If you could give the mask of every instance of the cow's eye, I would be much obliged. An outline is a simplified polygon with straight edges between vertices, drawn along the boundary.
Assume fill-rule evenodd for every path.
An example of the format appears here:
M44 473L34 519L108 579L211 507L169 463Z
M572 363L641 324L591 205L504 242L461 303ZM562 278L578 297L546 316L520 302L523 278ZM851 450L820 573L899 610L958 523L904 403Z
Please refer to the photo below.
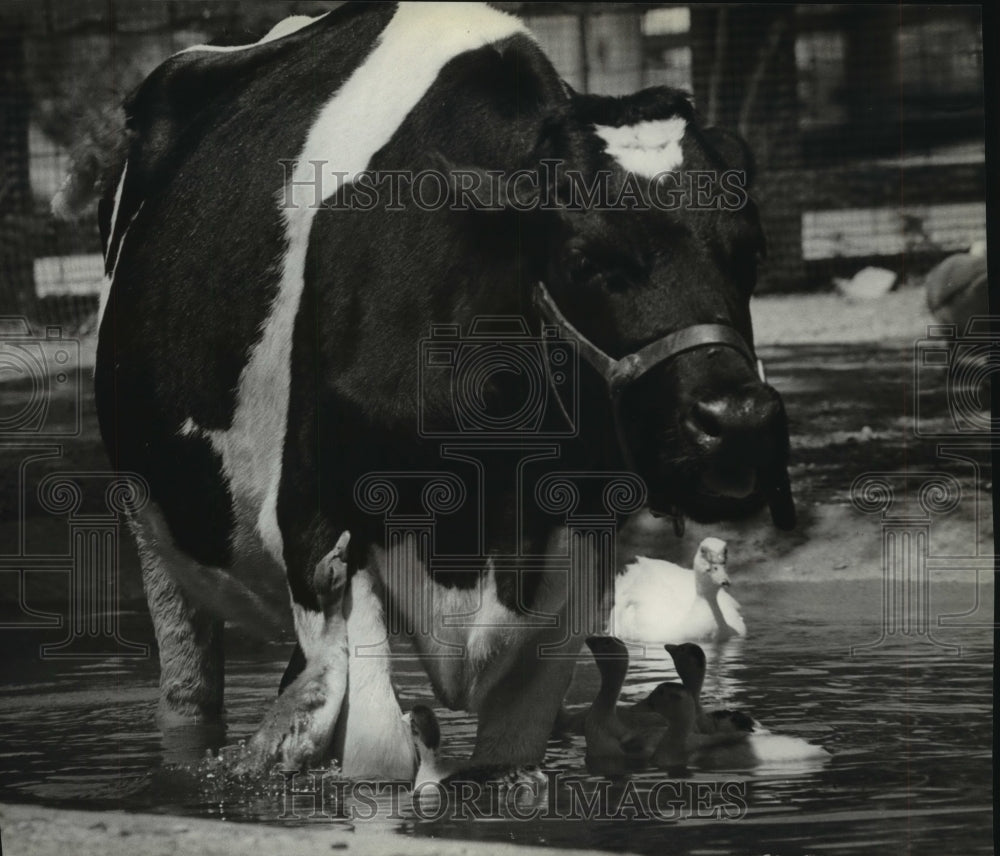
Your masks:
M583 251L574 248L570 250L567 256L566 271L568 279L575 285L584 285L596 280L602 276L600 269Z
M629 288L631 284L630 278L623 271L612 271L605 276L604 281L605 286L611 291L623 291Z

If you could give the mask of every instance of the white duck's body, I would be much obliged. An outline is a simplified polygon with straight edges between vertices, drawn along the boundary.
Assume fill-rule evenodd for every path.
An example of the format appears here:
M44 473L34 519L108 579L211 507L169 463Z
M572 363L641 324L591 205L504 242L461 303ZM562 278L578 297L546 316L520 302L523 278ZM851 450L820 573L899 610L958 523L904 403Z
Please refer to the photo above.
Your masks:
M720 538L706 538L699 545L692 568L685 568L668 561L641 556L636 557L616 579L612 632L617 636L628 641L650 644L678 643L694 639L720 639L746 635L746 628L738 602L725 590L730 583L725 569L726 545Z

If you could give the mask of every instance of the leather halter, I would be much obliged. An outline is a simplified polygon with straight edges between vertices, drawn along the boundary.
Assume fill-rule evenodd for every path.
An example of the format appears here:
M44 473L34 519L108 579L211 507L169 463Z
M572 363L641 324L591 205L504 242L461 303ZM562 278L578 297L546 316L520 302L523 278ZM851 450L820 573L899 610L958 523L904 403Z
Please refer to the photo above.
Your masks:
M539 281L532 291L533 305L544 323L556 327L564 339L575 343L580 356L596 370L605 383L612 403L616 434L626 467L635 471L634 461L625 433L619 406L621 394L629 386L653 368L685 352L708 346L725 346L738 351L757 372L764 382L764 368L745 340L735 328L721 324L695 324L667 335L619 359L612 358L580 332L562 313L543 283ZM565 409L551 376L549 362L545 360L548 380L565 418L572 425L572 419ZM683 534L683 516L675 508L671 513L674 518L674 528L678 535Z

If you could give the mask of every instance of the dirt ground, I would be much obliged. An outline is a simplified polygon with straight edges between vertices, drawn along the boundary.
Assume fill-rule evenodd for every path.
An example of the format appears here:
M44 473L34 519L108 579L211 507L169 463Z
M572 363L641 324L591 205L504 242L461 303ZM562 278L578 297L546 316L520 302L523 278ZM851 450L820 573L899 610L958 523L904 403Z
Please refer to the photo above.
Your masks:
M884 342L912 343L925 335L927 325L934 322L927 309L923 288L910 287L891 292L875 300L851 302L836 293L792 295L769 295L755 298L750 302L757 346L798 344Z
M523 845L429 839L332 830L326 827L292 828L273 825L221 823L213 820L118 812L85 812L29 806L0 804L0 827L8 856L129 856L140 853L150 856L228 856L235 853L280 854L313 854L334 852L348 856L468 856L507 856L550 853L550 849ZM597 854L605 851L579 849L559 851L566 854Z

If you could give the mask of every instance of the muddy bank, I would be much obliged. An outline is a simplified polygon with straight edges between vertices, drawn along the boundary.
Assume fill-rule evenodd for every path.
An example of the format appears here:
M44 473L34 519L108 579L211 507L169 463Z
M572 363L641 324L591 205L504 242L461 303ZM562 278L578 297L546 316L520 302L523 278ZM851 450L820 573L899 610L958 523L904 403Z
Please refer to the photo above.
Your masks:
M881 521L878 516L863 515L849 505L817 503L799 506L800 524L794 532L785 533L772 529L764 517L739 524L686 525L683 537L677 539L670 522L642 514L632 519L622 533L620 558L625 561L636 555L664 556L688 566L701 539L710 535L726 539L729 546L729 568L735 591L757 583L793 580L816 581L878 579L882 576L883 551ZM949 516L931 523L927 554L936 558L933 574L934 582L976 582L976 577L965 558L993 556L992 506L988 493L981 494L979 502L967 501Z
M864 342L883 343L892 340L906 340L912 342L926 335L927 324L935 323L927 308L925 290L918 287L904 287L876 299L852 302L836 293L812 294L768 295L752 299L751 306L755 338L757 345L837 343L848 344Z
M0 833L4 856L130 856L134 854L182 856L230 856L234 853L254 854L258 856L335 853L351 856L501 856L552 852L544 848L481 842L465 842L378 834L352 833L312 826L295 828L254 824L238 824L189 818L118 812L90 812L52 809L36 806L0 804ZM598 854L597 850L560 850L567 854Z

